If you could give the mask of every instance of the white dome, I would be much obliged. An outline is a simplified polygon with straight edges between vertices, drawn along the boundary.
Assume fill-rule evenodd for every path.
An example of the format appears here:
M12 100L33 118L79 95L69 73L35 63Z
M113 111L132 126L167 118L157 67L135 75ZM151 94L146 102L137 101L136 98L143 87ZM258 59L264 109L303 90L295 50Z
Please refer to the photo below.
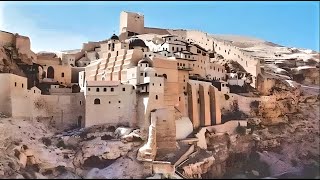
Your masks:
M144 72L156 72L156 70L155 69L150 67L146 67L144 70Z

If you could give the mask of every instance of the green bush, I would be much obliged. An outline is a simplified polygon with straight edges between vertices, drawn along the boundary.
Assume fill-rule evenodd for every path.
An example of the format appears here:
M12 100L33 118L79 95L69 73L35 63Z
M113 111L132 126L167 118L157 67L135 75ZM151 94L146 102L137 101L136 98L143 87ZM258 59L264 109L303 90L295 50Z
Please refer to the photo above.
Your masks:
M224 93L225 99L226 100L228 100L230 98L229 95L225 94Z
M240 123L238 123L238 125L236 129L236 132L241 135L245 135L246 133L246 127L240 125Z

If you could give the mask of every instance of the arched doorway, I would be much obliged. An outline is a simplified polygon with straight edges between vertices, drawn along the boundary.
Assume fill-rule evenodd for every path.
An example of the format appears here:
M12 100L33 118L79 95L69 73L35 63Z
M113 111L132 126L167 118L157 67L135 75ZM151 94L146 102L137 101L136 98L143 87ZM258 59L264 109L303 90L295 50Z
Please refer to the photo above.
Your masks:
M54 68L50 66L49 68L48 66L47 73L47 78L51 78L54 79Z
M82 123L82 116L78 116L78 122L77 123L78 127L81 127Z

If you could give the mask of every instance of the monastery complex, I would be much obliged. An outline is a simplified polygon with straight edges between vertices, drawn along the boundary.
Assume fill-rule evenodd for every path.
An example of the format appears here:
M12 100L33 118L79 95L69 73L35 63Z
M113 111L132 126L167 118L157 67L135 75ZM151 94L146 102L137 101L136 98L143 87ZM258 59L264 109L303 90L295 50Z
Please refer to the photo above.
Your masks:
M227 41L219 40L204 32L191 30L165 29L149 27L145 27L143 15L131 12L121 12L120 19L119 35L114 34L108 39L97 42L90 42L84 43L81 49L62 51L58 53L44 52L35 53L31 50L30 39L26 36L0 31L0 45L4 47L1 51L2 55L16 60L20 70L15 71L9 70L0 74L0 111L10 117L20 117L42 121L48 121L55 127L60 129L83 128L106 124L143 129L148 135L147 143L138 151L138 159L145 162L154 161L155 171L171 171L172 164L161 164L160 160L155 162L157 155L178 150L175 142L186 140L190 143L197 142L197 146L202 147L206 146L200 138L203 129L223 124L240 117L227 117L227 113L237 106L238 110L250 117L252 110L252 102L267 102L271 104L277 101L277 97L269 94L277 82L277 78L264 73L262 60L254 57ZM4 61L0 66L4 67L11 62ZM247 125L245 121L240 123Z

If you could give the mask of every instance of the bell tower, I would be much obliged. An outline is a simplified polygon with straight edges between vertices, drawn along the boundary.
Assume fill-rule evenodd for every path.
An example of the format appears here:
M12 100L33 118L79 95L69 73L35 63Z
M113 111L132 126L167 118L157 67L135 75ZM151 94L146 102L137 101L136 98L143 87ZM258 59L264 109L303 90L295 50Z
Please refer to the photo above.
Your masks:
M144 16L141 14L132 12L128 12L122 11L120 14L119 35L120 34L126 32L131 32L139 34L143 34L144 32Z

